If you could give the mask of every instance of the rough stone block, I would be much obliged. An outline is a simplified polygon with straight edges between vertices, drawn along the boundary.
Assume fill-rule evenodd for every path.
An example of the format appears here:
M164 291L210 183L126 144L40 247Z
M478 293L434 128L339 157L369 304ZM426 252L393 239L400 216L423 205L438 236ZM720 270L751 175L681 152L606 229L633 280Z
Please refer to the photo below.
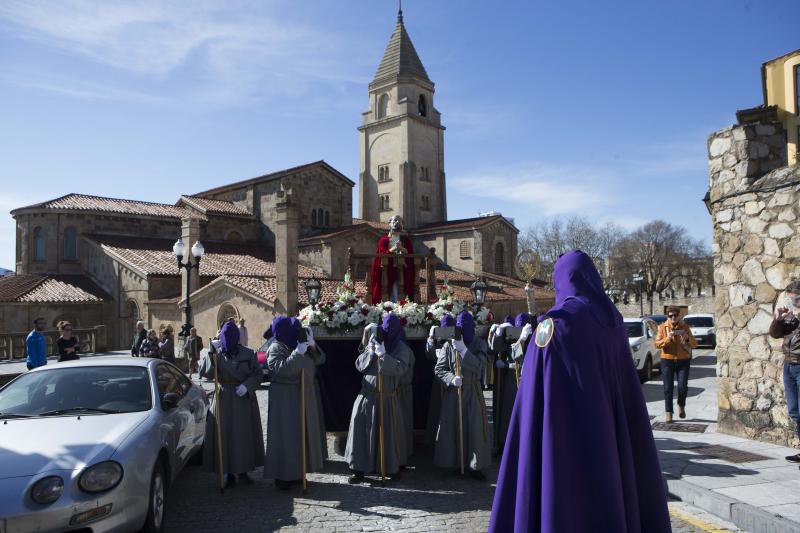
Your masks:
M751 218L746 221L745 226L748 232L754 234L759 235L763 234L764 231L768 225L768 223L758 218Z
M756 380L751 378L747 378L743 373L742 378L738 380L737 385L737 391L741 394L751 399L755 399L757 395L758 391ZM746 371L747 369L747 364L746 364L743 372Z
M795 233L793 229L786 223L780 222L771 225L769 229L769 237L776 239L781 239L786 238L791 236Z
M760 336L752 338L748 346L748 352L754 359L767 361L770 358L772 351L765 337Z
M753 318L748 322L747 327L751 334L759 334L763 335L767 334L773 318L771 314L763 311L764 310L759 310Z
M730 404L734 412L744 413L749 411L753 408L754 400L737 393L732 393L729 398Z
M765 282L758 285L755 289L753 295L756 302L772 302L776 295L776 291L770 284Z
M771 238L764 239L764 254L776 257L780 257L782 254L779 246L776 240Z
M743 306L751 302L753 298L753 291L751 287L746 285L737 285L739 284L729 286L729 298L732 306Z
M746 283L754 286L766 280L760 261L754 258L746 261L742 267L742 280Z
M728 137L717 137L710 142L709 149L709 153L712 158L721 156L731 148L731 139Z
M766 270L766 279L772 286L778 290L783 290L790 280L795 277L800 269L800 266L796 265L790 265L786 263L779 263Z

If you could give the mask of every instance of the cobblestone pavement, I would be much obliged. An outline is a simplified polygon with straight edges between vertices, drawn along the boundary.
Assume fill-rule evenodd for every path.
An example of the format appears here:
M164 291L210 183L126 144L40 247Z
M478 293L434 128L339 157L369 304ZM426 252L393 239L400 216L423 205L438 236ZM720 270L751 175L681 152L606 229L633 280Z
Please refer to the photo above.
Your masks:
M348 469L343 457L334 452L334 437L329 437L330 460L326 464L326 473L309 475L309 490L304 496L299 487L287 492L275 490L271 480L262 480L260 470L253 476L256 481L253 485L238 485L220 495L216 477L198 467L187 467L170 490L168 505L167 532L273 531L304 531L325 532L348 531L450 531L469 532L487 530L498 465L497 462L485 472L489 481L482 483L441 470L432 465L432 449L418 445L410 466L401 479L381 485L378 480L355 486L347 484ZM699 511L680 504L671 504L673 530L677 533L693 533L703 531L726 531L725 526L718 529L705 529L689 522ZM266 430L267 394L266 389L257 393Z

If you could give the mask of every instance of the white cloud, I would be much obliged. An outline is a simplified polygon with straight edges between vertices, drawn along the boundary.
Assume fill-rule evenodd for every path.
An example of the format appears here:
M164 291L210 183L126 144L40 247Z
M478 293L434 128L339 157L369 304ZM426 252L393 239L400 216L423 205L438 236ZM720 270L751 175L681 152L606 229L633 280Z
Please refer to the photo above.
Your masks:
M333 31L291 22L280 10L287 5L281 0L250 2L169 2L165 1L111 2L92 0L68 0L53 2L6 0L0 4L0 27L6 34L120 71L138 80L159 84L177 77L190 88L180 98L190 97L227 104L266 99L278 95L296 96L307 92L310 86L321 82L334 87L352 83L366 84L364 66L350 59L358 55L349 53L356 44ZM78 91L74 96L87 97L90 92Z

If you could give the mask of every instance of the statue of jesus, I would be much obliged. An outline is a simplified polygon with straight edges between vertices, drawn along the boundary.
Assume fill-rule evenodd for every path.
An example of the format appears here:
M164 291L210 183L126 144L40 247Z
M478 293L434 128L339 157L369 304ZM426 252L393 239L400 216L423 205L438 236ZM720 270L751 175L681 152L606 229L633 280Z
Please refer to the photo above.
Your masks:
M387 266L388 270L387 275L390 297L392 301L396 302L403 298L412 299L415 293L416 271L413 259L407 258L402 269L402 278L403 283L401 288L394 259L389 259ZM378 242L377 254L392 255L413 254L413 243L403 232L403 221L401 216L393 215L389 222L390 229L388 235L382 236ZM382 278L383 268L379 257L374 258L371 273L371 292L373 303L382 302Z

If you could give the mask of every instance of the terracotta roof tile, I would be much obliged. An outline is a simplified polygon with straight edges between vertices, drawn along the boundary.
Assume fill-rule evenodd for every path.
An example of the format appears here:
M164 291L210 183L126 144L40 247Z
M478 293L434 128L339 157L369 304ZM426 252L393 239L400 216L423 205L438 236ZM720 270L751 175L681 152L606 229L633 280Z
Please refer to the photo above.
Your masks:
M0 301L7 302L50 303L81 303L100 302L110 299L109 295L86 276L46 275L23 275L21 276L9 276L0 278Z
M427 233L438 230L457 229L461 229L475 227L481 227L494 222L500 219L504 219L503 215L492 215L494 216L479 217L460 219L443 222L429 224L410 230L410 234L421 233Z
M390 229L388 223L376 221L371 221L363 219L357 218L353 218L352 221L353 224L367 224L377 229L386 230Z
M253 213L244 206L228 201L190 196L181 196L181 199L175 205L185 204L198 210L205 214L214 214L227 216L248 217L252 217Z
M343 226L322 230L322 232L318 234L313 234L302 238L301 241L312 241L320 239L329 239L343 235L346 235L366 228L379 229L372 224L364 222L365 221L356 222L357 219L353 219L353 225Z
M227 275L223 278L233 285L266 300L273 300L276 296L276 281L275 277L253 277L243 276ZM341 280L321 279L322 290L321 299L322 302L330 302L336 300L336 291L341 283ZM302 306L308 305L307 295L304 286L304 282L308 277L303 276L298 279L298 303ZM356 281L356 293L360 296L366 295L366 286L364 282Z
M46 209L94 211L136 215L147 215L179 219L183 217L192 216L197 217L197 214L186 208L173 205L124 199L120 199L78 194L69 194L56 199L16 209L12 213L25 209Z

